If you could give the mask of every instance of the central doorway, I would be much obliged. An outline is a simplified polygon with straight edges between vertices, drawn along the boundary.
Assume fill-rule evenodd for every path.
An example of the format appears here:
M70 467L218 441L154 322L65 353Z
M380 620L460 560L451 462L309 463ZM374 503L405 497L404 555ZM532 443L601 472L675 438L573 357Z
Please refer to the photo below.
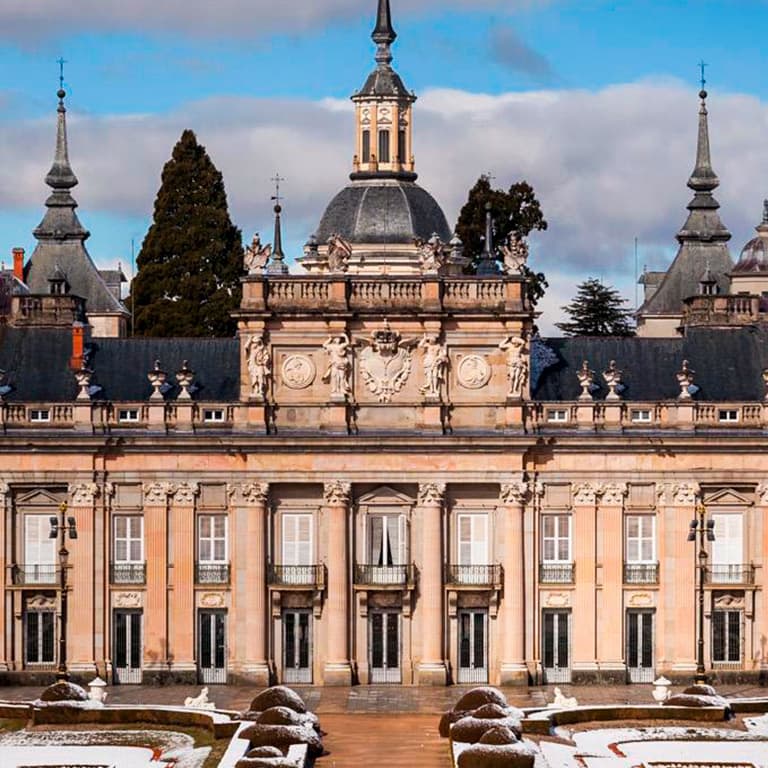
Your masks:
M283 611L283 681L287 683L312 683L312 653L311 636L312 614L310 609L292 609Z
M399 611L389 610L374 610L369 614L369 648L370 682L374 684L398 684L402 682L401 667L401 619Z
M488 611L480 609L460 610L458 616L459 629L458 634L458 683L487 683L488 679Z

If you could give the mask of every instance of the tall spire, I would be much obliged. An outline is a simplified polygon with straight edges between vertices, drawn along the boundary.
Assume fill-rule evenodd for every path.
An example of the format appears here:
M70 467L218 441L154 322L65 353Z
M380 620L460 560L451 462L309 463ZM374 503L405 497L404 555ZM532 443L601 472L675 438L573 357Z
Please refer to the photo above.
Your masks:
M713 192L719 185L719 180L712 167L708 123L708 113L706 101L708 96L707 91L702 89L699 94L700 102L696 164L688 183L689 187L696 191Z
M271 180L275 182L276 191L272 199L275 203L274 210L275 219L274 224L274 234L272 255L272 259L267 270L269 274L288 274L288 269L285 260L282 243L281 219L282 205L281 207L280 183L285 180L277 173L275 177Z
M64 190L73 188L79 183L72 169L69 160L66 121L66 108L64 102L66 92L61 88L57 93L59 102L57 110L57 133L55 155L53 164L45 180L48 185L55 190Z
M387 66L391 64L392 58L390 47L397 37L397 35L392 25L391 17L390 4L389 0L379 0L378 7L376 26L372 34L372 39L377 44L378 48L376 56L376 60L379 66Z

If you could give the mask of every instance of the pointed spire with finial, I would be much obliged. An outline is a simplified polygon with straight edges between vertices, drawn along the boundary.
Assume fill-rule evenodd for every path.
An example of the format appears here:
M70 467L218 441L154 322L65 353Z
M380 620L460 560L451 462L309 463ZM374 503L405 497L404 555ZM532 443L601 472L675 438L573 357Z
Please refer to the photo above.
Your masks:
M281 217L282 208L281 203L282 198L280 194L280 183L285 180L278 172L272 180L275 184L276 192L271 198L275 203L273 211L275 217L274 226L274 235L272 255L272 259L266 271L271 274L287 274L289 270L285 262L285 257L282 244Z
M45 180L47 185L56 190L67 190L73 188L79 183L71 167L69 158L66 122L66 109L64 101L67 92L61 87L57 93L59 101L57 111L57 133L55 154L53 164Z
M392 44L396 40L397 35L392 25L391 17L390 4L389 0L379 0L378 6L376 26L372 34L372 38L378 47L376 58L377 63L381 66L388 66L392 60L392 56L390 48Z
M707 100L708 94L706 90L702 89L699 94L700 102L696 164L687 185L696 192L713 192L719 185L719 180L712 167L709 134Z

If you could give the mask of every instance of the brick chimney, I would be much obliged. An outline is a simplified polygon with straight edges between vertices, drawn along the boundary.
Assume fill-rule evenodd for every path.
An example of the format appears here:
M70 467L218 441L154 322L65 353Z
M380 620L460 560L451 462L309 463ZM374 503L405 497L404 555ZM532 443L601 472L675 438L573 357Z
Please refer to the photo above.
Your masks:
M87 326L83 323L77 321L72 324L72 354L70 360L70 368L75 371L80 370L84 364L84 351L86 330Z
M13 272L15 277L22 282L24 281L24 264L25 250L22 248L13 248L12 252L13 256Z

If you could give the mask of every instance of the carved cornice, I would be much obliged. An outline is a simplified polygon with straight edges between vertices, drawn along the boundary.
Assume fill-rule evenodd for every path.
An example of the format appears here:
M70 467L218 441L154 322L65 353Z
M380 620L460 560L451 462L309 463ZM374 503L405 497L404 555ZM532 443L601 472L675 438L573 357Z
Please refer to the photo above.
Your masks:
M628 487L627 483L610 483L602 486L601 503L606 506L615 505L622 506L628 493Z
M198 482L182 482L173 488L172 492L174 505L187 506L194 505L195 498L199 493L200 487Z
M242 483L230 484L228 487L228 493L231 498L236 497L240 503L249 506L262 506L266 504L269 496L270 486L268 483L252 483Z
M145 505L154 506L164 506L167 502L168 496L175 492L175 486L169 482L155 482L153 483L145 483L143 487L144 495L144 501Z
M424 506L429 506L442 505L445 495L447 487L445 483L426 483L419 485L418 491L418 504Z
M85 507L92 506L100 491L99 486L95 483L86 483L74 484L69 486L69 505L76 507Z
M522 506L531 499L532 495L531 485L527 481L521 480L506 483L502 483L500 487L500 502L505 505L511 505Z
M595 505L598 496L602 495L603 487L601 484L588 482L574 485L573 490L573 506L588 506Z
M700 491L700 487L698 483L690 483L672 484L670 488L672 499L672 503L676 505L695 505L697 501Z
M324 501L327 506L344 506L348 505L351 497L351 483L339 481L335 481L324 485Z

